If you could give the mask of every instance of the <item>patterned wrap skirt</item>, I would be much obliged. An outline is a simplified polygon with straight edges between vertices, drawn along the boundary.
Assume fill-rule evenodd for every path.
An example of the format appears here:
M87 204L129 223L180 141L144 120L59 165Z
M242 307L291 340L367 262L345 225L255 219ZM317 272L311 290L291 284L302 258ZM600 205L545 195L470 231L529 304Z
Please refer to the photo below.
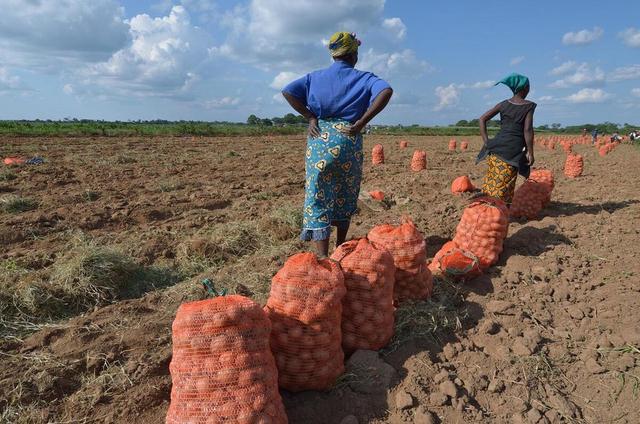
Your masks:
M482 191L485 195L503 200L507 204L511 204L515 189L518 172L517 168L507 163L494 154L487 155L488 169L483 181Z
M321 120L319 126L321 135L317 138L308 137L305 159L306 168L305 199L303 214L303 226L300 238L305 241L316 240L325 240L329 238L332 225L339 226L348 225L352 216L356 211L362 176L363 155L362 148L362 134L350 137L339 131L350 124L347 120L335 119Z

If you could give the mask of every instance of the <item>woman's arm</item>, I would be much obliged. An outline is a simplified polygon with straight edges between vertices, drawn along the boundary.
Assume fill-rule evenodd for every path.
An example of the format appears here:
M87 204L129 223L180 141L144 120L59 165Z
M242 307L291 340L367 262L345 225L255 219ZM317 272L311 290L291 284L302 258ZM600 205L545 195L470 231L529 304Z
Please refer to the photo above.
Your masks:
M532 108L527 114L525 118L524 127L524 135L527 151L526 155L529 166L533 165L535 161L534 154L533 139L534 141L533 116L534 111Z
M318 122L317 118L306 106L301 100L287 92L282 92L283 95L292 108L307 119L309 123L308 129L308 133L311 137L316 138L320 136L320 130L318 126Z
M386 88L379 93L374 100L363 116L352 125L345 128L344 133L350 136L354 136L360 132L366 125L369 122L380 112L386 107L393 94L393 90L390 88Z
M483 114L479 119L480 133L484 143L486 144L488 141L486 122L496 116L500 111L500 104L498 104Z

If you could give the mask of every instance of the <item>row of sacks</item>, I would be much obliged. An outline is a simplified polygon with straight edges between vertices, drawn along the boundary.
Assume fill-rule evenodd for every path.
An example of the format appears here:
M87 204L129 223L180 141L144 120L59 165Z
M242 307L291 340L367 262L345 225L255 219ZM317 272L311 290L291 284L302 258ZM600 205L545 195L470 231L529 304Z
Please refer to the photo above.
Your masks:
M366 238L352 240L339 247L330 258L320 259L313 253L299 253L288 259L282 268L273 278L269 297L264 309L246 297L232 295L180 305L173 326L173 356L170 366L173 385L167 423L193 422L282 423L288 422L277 387L293 391L329 389L344 371L344 357L358 349L377 350L388 344L394 334L395 306L407 300L427 299L433 292L432 275L426 263L426 241L411 220L405 218L399 226L383 225L373 228Z

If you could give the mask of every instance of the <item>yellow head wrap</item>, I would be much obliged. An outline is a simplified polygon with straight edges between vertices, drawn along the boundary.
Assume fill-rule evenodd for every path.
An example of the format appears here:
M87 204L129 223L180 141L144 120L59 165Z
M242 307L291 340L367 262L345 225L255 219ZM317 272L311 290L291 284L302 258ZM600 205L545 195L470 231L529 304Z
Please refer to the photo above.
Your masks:
M332 57L338 57L343 56L348 54L357 53L358 47L361 43L356 37L356 33L340 32L336 32L330 38L328 46Z

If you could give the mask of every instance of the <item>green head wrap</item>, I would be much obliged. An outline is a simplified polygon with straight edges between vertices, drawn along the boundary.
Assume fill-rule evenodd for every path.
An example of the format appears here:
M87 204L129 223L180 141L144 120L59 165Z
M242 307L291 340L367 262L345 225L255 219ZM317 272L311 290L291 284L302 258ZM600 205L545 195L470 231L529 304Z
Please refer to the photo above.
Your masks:
M356 33L340 32L335 32L331 37L329 41L328 47L330 51L331 57L339 57L348 54L356 53L361 42L356 37Z
M529 85L529 79L525 76L517 73L513 73L508 76L497 82L495 85L497 85L501 83L505 85L511 89L514 94L517 93Z

